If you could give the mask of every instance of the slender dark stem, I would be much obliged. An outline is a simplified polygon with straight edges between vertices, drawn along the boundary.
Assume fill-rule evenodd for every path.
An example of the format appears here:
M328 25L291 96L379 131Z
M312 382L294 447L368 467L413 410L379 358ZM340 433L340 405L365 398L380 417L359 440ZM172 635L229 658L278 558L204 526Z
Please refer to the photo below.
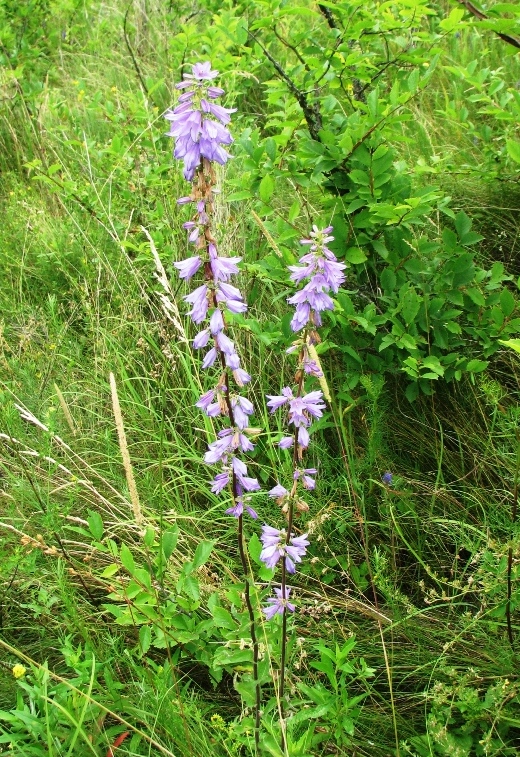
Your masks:
M285 703L284 699L285 687L286 649L287 645L287 608L285 608L282 617L282 628L280 669L279 704L280 711L281 739L281 750L285 755L286 749L285 714ZM282 601L286 601L286 569L285 558L282 561L282 576L281 581ZM288 539L290 534L288 530Z
M508 551L507 570L507 592L506 615L507 629L509 641L512 648L514 651L514 640L512 627L511 614L512 580L513 546L512 542L513 536L512 532ZM519 490L520 454L520 432L516 430L517 451L514 484L512 500L512 511L511 515L512 531L514 527L517 517L517 510Z
M464 6L467 10L480 20L486 20L490 18L488 16L477 8L468 0L458 0L458 2ZM515 47L520 49L520 37L503 33L497 31L496 34L504 41Z
M283 67L270 53L253 33L249 31L248 33L259 46L267 58L271 63L277 72L280 78L285 81L293 95L302 109L307 125L309 132L314 140L320 141L319 132L322 127L322 117L318 103L312 105L308 102L306 93L299 89L289 76L286 73Z
M243 515L238 516L238 541L240 557L245 580L245 586L244 595L250 621L250 629L253 651L253 678L255 682L255 729L254 733L255 745L255 752L258 753L260 743L259 739L260 729L260 719L261 691L258 676L258 671L259 649L256 633L255 616L250 594L250 571L244 548L243 521ZM233 484L235 489L235 474L233 474Z
M285 606L282 617L280 672L279 699L281 734L281 751L286 754L285 709L284 695L285 691L286 654L287 646L287 609ZM290 542L292 527L294 516L294 508L295 496L297 485L297 480L294 480L291 492L289 498L289 509L287 515L287 522L286 545ZM287 598L287 571L285 557L282 561L281 592L281 598L283 603ZM298 442L298 427L294 431L293 456L293 470L297 470L299 461ZM297 389L297 396L300 397L303 391L303 382L304 378L303 371L300 369L296 375ZM303 347L299 355L299 363L303 363L304 353ZM304 333L303 341L305 342L307 337L307 328Z
M324 16L328 24L331 29L336 29L338 28L331 10L327 7L320 4L317 5L320 11Z

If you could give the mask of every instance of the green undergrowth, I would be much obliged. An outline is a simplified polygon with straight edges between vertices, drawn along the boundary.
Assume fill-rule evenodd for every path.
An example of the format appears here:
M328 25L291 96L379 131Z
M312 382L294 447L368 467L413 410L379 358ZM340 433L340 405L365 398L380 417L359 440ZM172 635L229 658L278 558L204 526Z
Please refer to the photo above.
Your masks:
M186 185L173 162L161 114L172 102L182 63L211 58L221 71L228 105L236 107L236 158L223 173L217 228L225 252L245 257L240 282L251 307L246 319L236 318L237 336L255 398L278 393L291 379L284 270L312 223L340 216L345 207L328 174L305 184L304 170L313 171L304 120L247 27L259 36L299 82L308 73L296 54L260 20L288 4L202 4L193 10L160 3L30 2L32 16L5 2L1 9L0 208L0 755L147 755L253 755L249 656L240 614L242 585L233 523L223 513L224 498L212 495L203 455L214 434L213 423L193 406L205 386L182 296L188 292L172 265L186 254L183 210L175 204ZM320 356L333 399L310 456L320 473L297 527L311 535L309 555L294 583L298 605L289 649L290 757L325 754L430 757L516 754L520 740L518 526L511 522L519 478L518 357L496 340L506 332L464 331L460 376L444 382L440 366L411 397L414 375L402 368L400 346L380 371L373 366L379 352L365 344L361 317L352 344L367 360L357 372L344 347L345 323L330 324ZM438 26L455 4L431 3L419 35L404 17L415 47L440 48L436 71L406 103L412 118L376 132L369 150L392 149L395 187L407 176L416 191L431 184L441 187L409 226L397 224L387 244L417 245L453 243L454 255L471 253L480 272L503 263L502 292L515 293L519 279L517 126L503 114L518 111L519 56L505 55L505 42L471 25ZM349 292L360 313L366 298L378 303L382 259L368 258L377 210L375 201L361 242L351 262ZM254 417L259 429L251 469L266 491L291 469L266 438L276 423L263 408ZM132 493L117 431L110 375L114 376L138 499ZM264 710L265 753L277 756L276 707L268 700ZM303 44L302 17L277 15L280 36ZM276 119L296 124L301 136L275 144ZM262 493L254 501L266 523L280 514L272 500ZM258 570L258 527L249 529L249 561ZM514 298L501 294L506 324L518 315ZM474 330L489 313L465 303ZM490 86L512 96L490 110ZM260 641L278 650L261 615ZM167 292L158 277L155 248L170 284ZM327 28L317 25L312 42L327 44ZM474 371L466 368L485 343L487 352ZM267 693L278 670L265 664ZM490 71L477 82L474 60ZM508 554L513 566L508 603ZM238 196L226 203L226 186ZM259 579L260 595L271 577Z

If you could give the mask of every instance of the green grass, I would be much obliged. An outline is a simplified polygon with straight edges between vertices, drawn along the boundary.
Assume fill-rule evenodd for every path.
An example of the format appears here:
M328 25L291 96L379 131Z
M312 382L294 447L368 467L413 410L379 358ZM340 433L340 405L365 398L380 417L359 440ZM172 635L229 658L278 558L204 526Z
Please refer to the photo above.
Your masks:
M241 676L240 666L212 682L201 645L171 644L143 652L138 626L119 626L107 608L110 593L129 582L124 569L110 577L105 570L118 559L100 546L127 544L139 566L149 565L154 556L134 518L110 397L109 374L115 375L131 462L145 522L157 537L178 525L180 537L158 590L174 594L183 568L203 538L217 542L209 562L196 572L201 588L200 620L208 618L207 599L217 594L228 607L224 586L241 580L234 528L208 483L211 473L201 460L214 427L193 405L205 382L188 342L195 332L183 313L182 294L171 263L185 255L184 212L175 205L186 186L172 162L160 112L172 102L185 42L192 43L200 23L203 57L217 56L226 62L225 86L239 108L243 81L249 111L263 109L261 85L230 66L240 56L223 31L229 9L210 8L187 22L158 2L132 5L127 31L149 94L143 93L121 34L127 5L100 2L74 7L65 1L54 8L68 33L38 60L24 63L32 73L22 97L9 79L0 116L1 213L0 246L0 708L4 714L32 698L33 716L15 724L0 719L0 753L14 755L104 755L120 733L131 730L116 754L241 755L253 752L232 722L245 712L232 679ZM291 651L290 700L298 710L304 695L298 685L324 683L314 667L319 640L341 643L356 634L355 656L375 671L372 678L353 674L348 693L365 695L348 750L330 743L313 754L402 755L472 755L467 734L485 742L485 755L513 755L520 739L520 691L516 656L508 642L505 617L507 549L513 546L513 633L518 636L518 529L510 526L517 457L518 361L504 348L485 373L408 404L399 377L365 380L366 400L355 407L334 396L332 424L320 433L310 459L319 461L320 475L300 527L312 533L312 548L296 589L299 608ZM483 238L481 260L502 260L518 276L518 193L512 188L513 170L484 187L477 169L486 157L472 137L489 119L471 108L474 130L454 115L467 95L465 86L441 67L428 90L412 104L416 125L405 124L401 156L412 164L440 155L442 160L433 180L455 196L454 204L474 216ZM275 393L291 378L291 360L244 329L237 331L252 376L251 396ZM253 267L271 247L243 204L221 205L218 216L224 247ZM507 86L520 78L519 60L504 56L501 41L466 30L458 41L445 37L443 64L464 66L481 57L493 71L502 66ZM243 275L240 283L251 296L253 317L273 324L285 314L285 303L272 282ZM251 468L266 490L273 485L283 464L262 432ZM175 323L161 306L150 244L141 226L151 234L175 292ZM333 390L343 369L338 354L328 353L323 363ZM262 494L257 501L266 522L279 516L277 505ZM105 531L101 542L88 529L92 512L101 515ZM276 209L286 215L294 198L279 193ZM262 408L254 422L263 429L276 423ZM10 669L19 661L29 672L17 682ZM15 402L46 428L21 418ZM395 475L389 490L380 483L386 469ZM230 180L241 172L237 160L227 171ZM309 204L320 205L319 191L308 192ZM267 625L260 623L261 640L268 643ZM273 73L257 63L265 82ZM212 11L221 19L204 28Z

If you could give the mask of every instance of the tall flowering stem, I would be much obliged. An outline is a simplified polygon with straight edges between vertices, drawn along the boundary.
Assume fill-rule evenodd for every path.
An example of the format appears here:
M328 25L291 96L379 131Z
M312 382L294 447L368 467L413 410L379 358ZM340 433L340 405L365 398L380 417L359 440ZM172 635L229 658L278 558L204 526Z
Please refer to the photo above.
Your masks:
M309 510L299 491L315 489L316 468L303 468L304 454L310 443L309 427L313 420L321 417L325 407L323 391L318 390L305 392L305 377L314 377L323 381L323 375L314 347L320 340L317 329L322 323L321 313L335 307L329 292L336 293L345 279L345 264L339 263L327 245L333 238L330 234L332 226L320 231L315 225L309 239L303 239L300 243L311 248L299 261L299 265L289 267L291 280L298 284L307 283L287 301L295 306L295 312L291 321L291 328L296 333L302 332L287 352L298 352L298 363L293 388L285 387L280 396L268 395L267 405L272 412L285 408L289 425L293 427L292 434L281 439L278 446L283 449L292 449L293 480L289 490L278 483L268 494L278 501L287 522L287 529L277 529L263 525L261 559L269 567L274 567L281 557L281 587L275 589L275 597L267 600L269 604L263 610L269 620L277 614L282 615L282 633L279 694L281 715L282 751L286 750L284 711L285 678L287 637L287 612L294 612L295 606L289 600L291 588L287 584L287 575L296 573L296 566L305 554L308 545L307 534L296 536L292 532L295 515Z
M194 255L174 264L181 279L188 281L202 273L202 282L184 298L190 308L188 314L199 329L192 346L197 350L206 350L202 360L202 368L210 372L214 383L195 403L209 418L222 417L227 425L219 431L216 439L210 443L204 459L207 464L220 466L210 486L215 495L227 489L232 495L233 505L224 512L237 520L238 546L245 582L245 601L249 618L253 653L253 678L256 684L255 729L255 745L258 752L261 695L258 677L259 646L256 634L255 616L251 598L251 577L244 542L244 514L257 519L257 514L249 503L249 493L261 489L256 479L248 475L248 468L241 455L255 449L250 437L255 433L249 426L249 418L254 412L253 403L241 392L251 377L241 366L235 343L227 333L229 314L245 313L247 306L239 289L229 282L239 271L240 258L220 256L212 227L216 183L215 162L223 165L231 158L225 147L234 142L227 126L234 110L225 108L215 102L225 91L211 83L218 75L208 62L195 64L176 87L182 91L177 106L164 115L170 123L170 134L175 140L174 157L184 162L184 178L192 183L191 193L177 201L181 205L194 204L195 211L191 219L184 224L190 242L194 248Z

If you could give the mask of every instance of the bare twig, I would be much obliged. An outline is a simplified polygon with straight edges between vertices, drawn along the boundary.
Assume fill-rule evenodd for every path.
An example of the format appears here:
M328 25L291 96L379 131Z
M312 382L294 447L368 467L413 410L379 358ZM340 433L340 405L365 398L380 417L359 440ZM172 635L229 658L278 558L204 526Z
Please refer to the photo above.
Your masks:
M462 5L473 15L480 20L487 20L490 18L486 14L476 7L468 0L457 0L458 3ZM504 41L519 49L520 49L520 38L516 36L496 31L495 33Z
M133 3L130 3L125 13L123 27L123 31L125 42L138 78L145 93L149 97L149 92L146 84L143 77L136 59L132 48L130 42L127 32L127 22L129 13Z
M260 47L279 75L287 84L296 99L302 110L310 133L314 140L320 141L319 132L322 127L322 119L318 104L310 105L304 92L300 90L285 72L283 68L273 56L269 52L255 35L249 30L249 34Z

